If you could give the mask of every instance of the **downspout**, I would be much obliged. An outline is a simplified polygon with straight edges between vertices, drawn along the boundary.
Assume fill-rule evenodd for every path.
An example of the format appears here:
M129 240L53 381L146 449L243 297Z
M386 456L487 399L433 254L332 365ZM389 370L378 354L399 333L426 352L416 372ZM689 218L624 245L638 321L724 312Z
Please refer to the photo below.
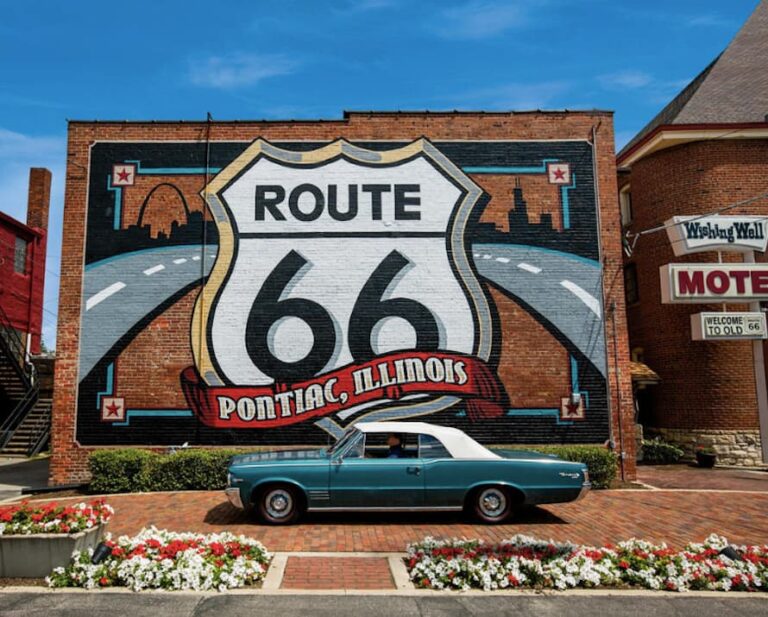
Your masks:
M599 121L597 125L593 125L591 130L592 138L591 142L592 150L593 184L595 196L598 245L598 260L601 265L601 290L603 309L603 329L604 339L606 343L604 347L606 372L606 392L609 409L608 420L609 444L610 448L615 451L616 445L614 434L611 407L612 395L609 374L610 361L607 343L609 336L605 320L606 312L605 275L606 271L605 267L602 243L602 219L600 193L598 179L597 152L597 131L603 121ZM625 472L623 438L621 411L622 404L620 382L617 371L617 422L619 433L619 460L622 482L625 478ZM617 346L616 342L617 338L615 319L615 302L611 302L611 318L613 323L614 357L614 370L618 371Z

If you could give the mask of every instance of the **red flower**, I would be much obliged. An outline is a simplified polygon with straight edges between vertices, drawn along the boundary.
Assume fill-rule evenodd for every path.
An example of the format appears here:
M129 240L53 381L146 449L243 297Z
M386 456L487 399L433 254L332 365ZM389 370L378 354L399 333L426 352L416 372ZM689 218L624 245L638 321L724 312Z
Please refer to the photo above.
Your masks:
M116 557L120 557L124 555L125 553L124 549L120 547L117 546L112 549L111 555Z
M221 556L225 554L225 549L222 543L214 542L209 545L209 549L213 555L217 556Z
M99 580L99 584L102 586L106 586L109 584L109 580L105 577L101 577Z
M618 562L618 567L622 569L629 569L630 565L626 560L622 560Z

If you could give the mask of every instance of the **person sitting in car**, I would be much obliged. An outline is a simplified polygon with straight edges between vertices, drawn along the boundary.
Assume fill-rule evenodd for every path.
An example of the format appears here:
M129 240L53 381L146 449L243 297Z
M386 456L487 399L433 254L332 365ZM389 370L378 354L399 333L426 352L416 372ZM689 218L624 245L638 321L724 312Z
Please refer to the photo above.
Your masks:
M402 447L402 441L401 437L397 434L392 433L388 436L387 441L387 445L389 446L389 450L387 458L402 458L404 455Z

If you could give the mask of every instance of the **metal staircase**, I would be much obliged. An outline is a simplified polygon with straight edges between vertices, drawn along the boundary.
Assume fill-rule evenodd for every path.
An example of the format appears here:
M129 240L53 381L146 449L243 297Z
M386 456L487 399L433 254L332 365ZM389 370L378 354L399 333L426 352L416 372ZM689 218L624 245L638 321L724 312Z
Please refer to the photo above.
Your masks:
M34 406L27 414L13 433L1 453L6 455L33 456L37 454L47 445L50 434L52 399L39 398Z
M27 358L24 346L2 307L0 307L0 452L7 453L6 448L38 402L39 390L35 366ZM38 445L41 440L47 441L50 430L50 407L48 407L47 415L48 421L43 434L38 431L39 421L29 425L34 426L36 434L33 445L30 441L30 450L18 453L29 455L34 447L39 451L46 444ZM45 415L40 414L38 420Z

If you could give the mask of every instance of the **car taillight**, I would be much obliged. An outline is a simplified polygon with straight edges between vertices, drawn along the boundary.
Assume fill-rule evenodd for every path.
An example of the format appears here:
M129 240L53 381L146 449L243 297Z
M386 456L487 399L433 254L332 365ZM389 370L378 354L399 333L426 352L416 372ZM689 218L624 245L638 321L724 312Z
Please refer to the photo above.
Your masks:
M589 482L589 473L587 469L585 469L584 472L584 483Z

